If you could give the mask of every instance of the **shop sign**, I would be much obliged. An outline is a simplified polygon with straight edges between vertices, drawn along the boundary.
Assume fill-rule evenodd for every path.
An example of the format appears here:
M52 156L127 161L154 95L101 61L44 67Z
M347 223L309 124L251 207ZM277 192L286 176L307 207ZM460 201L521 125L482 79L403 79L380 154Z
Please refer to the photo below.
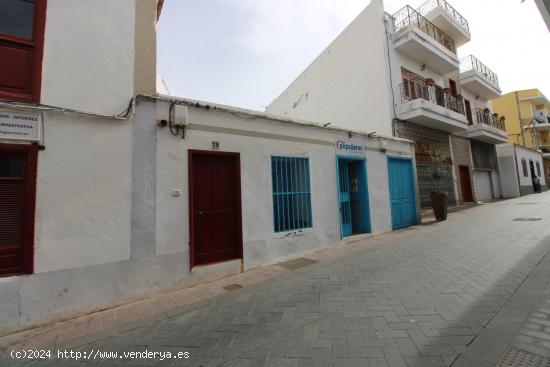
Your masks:
M365 156L367 151L366 147L361 140L349 139L347 140L337 140L335 144L336 152L337 155L348 155L361 156Z
M14 139L19 140L40 141L40 133L41 117L40 113L32 112L8 111L0 110L0 139Z

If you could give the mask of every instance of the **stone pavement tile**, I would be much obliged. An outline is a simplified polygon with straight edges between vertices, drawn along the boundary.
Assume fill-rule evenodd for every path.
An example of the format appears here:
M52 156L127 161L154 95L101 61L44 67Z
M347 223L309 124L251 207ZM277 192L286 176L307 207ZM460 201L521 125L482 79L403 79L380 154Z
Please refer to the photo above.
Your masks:
M268 358L264 366L265 367L298 367L299 365L300 360L295 358L291 359L285 358Z
M426 356L443 356L454 355L455 353L454 349L452 347L448 346L437 346L433 345L435 346L425 346L421 347L418 349L421 355Z
M442 336L469 336L474 335L469 327L451 327L449 328L439 329L439 334Z
M508 345L512 342L514 335L500 331L488 329L484 329L468 347L464 352L465 356L472 360L486 362L496 364L505 351Z
M364 358L369 357L380 357L380 358L384 357L384 354L382 348L378 347L369 347L353 348L353 347L349 349L349 356L352 357L360 357Z
M436 337L430 337L428 338L431 344L434 345L452 346L457 345L466 345L472 340L473 336L440 336Z
M376 335L377 337L382 339L387 338L404 338L408 337L408 335L405 330L383 330L379 331L376 331Z
M417 348L413 342L408 338L396 338L395 341L397 343L398 347L401 352L403 356L419 356L420 354Z
M384 355L387 362L388 366L393 367L407 367L407 364L403 356L398 348L384 348Z
M436 357L434 356L432 357L405 357L406 362L408 367L443 367L447 366L446 362L440 357Z
M421 330L406 330L407 334L411 339L415 345L419 346L430 345L430 341Z
M460 357L456 359L452 365L452 367L495 367L495 363L487 362L475 359L472 359L465 356L460 356Z
M369 366L369 362L367 358L353 358L349 357L351 358L335 358L334 361L334 367L367 367Z

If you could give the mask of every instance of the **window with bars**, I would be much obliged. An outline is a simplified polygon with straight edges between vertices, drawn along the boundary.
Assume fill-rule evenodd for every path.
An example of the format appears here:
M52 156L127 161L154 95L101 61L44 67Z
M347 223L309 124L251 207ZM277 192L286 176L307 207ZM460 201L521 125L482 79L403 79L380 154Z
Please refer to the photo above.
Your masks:
M282 232L298 230L312 227L311 194L310 189L309 158L281 157L272 156L271 160L273 197L273 205L274 227L275 232Z
M528 172L527 163L525 159L522 159L521 163L522 163L523 176L526 177L528 177Z

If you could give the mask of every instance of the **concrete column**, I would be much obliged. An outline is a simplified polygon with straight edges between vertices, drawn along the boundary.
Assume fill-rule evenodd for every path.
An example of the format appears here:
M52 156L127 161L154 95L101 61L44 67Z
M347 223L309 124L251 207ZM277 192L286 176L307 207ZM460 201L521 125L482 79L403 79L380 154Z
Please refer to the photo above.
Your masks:
M155 256L156 252L156 148L157 141L156 132L156 112L155 103L149 102L139 102L136 107L132 136L132 200L131 223L131 249L130 258L134 259Z

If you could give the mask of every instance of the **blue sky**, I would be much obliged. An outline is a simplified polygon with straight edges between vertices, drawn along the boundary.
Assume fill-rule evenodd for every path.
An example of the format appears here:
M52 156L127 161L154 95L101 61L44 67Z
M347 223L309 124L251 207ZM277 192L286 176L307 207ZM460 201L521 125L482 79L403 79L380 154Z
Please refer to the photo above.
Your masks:
M158 72L165 81L172 95L262 110L345 28L371 0L166 0L162 15L158 25ZM459 49L459 57L473 54L498 74L503 92L538 87L550 98L550 35L533 1L528 0L521 4L519 0L449 0L451 4L469 21L473 40ZM404 0L384 0L386 12L393 13L408 3ZM423 1L409 0L408 5L418 7Z

